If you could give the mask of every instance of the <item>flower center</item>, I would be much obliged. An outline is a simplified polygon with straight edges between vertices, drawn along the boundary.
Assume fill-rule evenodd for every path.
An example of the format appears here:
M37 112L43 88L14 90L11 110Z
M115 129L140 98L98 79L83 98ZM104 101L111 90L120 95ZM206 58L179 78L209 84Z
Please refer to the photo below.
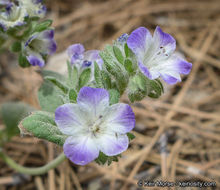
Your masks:
M98 132L99 134L101 130L101 126L104 121L102 119L103 116L101 114L98 119L93 123L91 123L93 124L89 126L89 132L91 132L95 137Z
M159 48L153 49L152 48L151 52L147 53L144 58L144 63L148 68L149 69L158 65L159 63L160 65L160 61L166 59L169 55L167 51L164 46L160 46Z

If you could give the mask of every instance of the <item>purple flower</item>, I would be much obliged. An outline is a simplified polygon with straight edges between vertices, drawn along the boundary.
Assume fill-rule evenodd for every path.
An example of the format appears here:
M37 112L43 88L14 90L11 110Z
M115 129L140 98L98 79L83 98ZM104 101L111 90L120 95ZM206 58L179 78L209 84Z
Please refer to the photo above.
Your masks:
M192 64L186 61L175 53L174 52L176 48L176 42L174 38L170 35L161 31L160 27L156 27L153 38L149 31L149 30L143 27L140 27L133 31L128 38L127 42L128 46L135 54L138 60L139 68L143 74L152 80L157 78L161 76L163 80L169 84L174 84L181 81L180 74L189 74L192 68Z
M107 90L99 88L83 87L79 92L77 100L77 104L65 104L57 108L55 112L55 121L57 125L61 132L69 136L66 140L63 147L65 155L74 163L80 165L85 165L90 162L96 159L99 155L100 151L109 156L112 156L120 154L128 148L129 141L126 134L134 128L135 124L135 117L133 112L130 106L126 104L120 103L109 106L109 94Z
M83 69L87 67L92 67L92 71L93 70L94 64L96 61L99 66L101 70L103 62L103 61L99 55L99 51L97 50L93 50L85 51L83 45L79 44L75 44L70 46L69 46L67 50L68 55L70 59L70 61L72 65L76 65L78 69Z
M8 0L0 0L0 5L6 5L12 3Z
M24 19L27 14L26 10L22 9L21 7L16 5L13 3L6 1L2 1L1 0L0 5L4 5L5 11L1 11L0 14L0 27L5 31L12 27L24 25L25 23Z
M127 40L129 36L129 35L125 33L121 35L117 40L118 42L123 44L126 43Z
M41 18L45 16L46 12L46 8L43 4L42 6L42 0L19 0L19 5L24 9L27 11L27 15L30 17L34 17L36 16Z
M33 34L25 43L24 45L24 49L26 54L27 59L31 65L43 67L45 64L44 60L42 56L46 55L50 55L54 53L56 50L56 43L54 39L54 30L45 30L45 31Z

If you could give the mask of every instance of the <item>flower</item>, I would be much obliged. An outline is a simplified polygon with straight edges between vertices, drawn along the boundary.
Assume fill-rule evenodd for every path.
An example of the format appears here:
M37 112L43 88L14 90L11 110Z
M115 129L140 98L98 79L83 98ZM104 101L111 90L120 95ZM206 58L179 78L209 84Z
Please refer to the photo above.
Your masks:
M13 3L7 3L7 1L5 2L1 2L0 4L5 5L5 11L0 12L0 27L5 31L12 27L24 25L25 23L24 19L26 16L27 15L26 10L23 9L19 6L17 6Z
M42 6L42 0L19 0L19 5L26 10L29 17L34 17L36 16L41 18L45 16L46 12L46 8L43 4Z
M129 36L127 33L122 34L119 38L118 36L117 42L121 43L122 44L126 43L127 40Z
M49 55L53 54L56 50L56 43L54 39L54 30L45 30L45 31L33 34L25 43L24 45L24 49L26 56L26 57L30 64L34 66L38 66L43 67L45 64L45 60L44 62L43 56Z
M65 104L57 108L55 112L55 121L58 127L62 133L68 135L63 147L65 155L74 163L80 165L85 165L98 157L100 151L108 156L112 156L120 154L128 148L129 141L126 134L134 128L135 124L135 117L133 112L130 106L126 104L119 103L109 106L109 94L107 90L99 88L83 87L79 92L77 100L77 104Z
M157 78L161 76L163 80L169 84L174 84L181 81L180 74L189 74L192 67L192 64L186 61L174 52L176 48L176 42L174 38L170 35L161 31L160 27L156 27L153 37L151 35L148 29L144 27L139 27L130 34L127 41L128 46L135 54L138 60L138 65L141 72L147 77L152 80Z
M70 59L71 64L76 66L79 70L83 70L84 68L91 67L93 71L94 67L94 62L98 62L97 63L101 70L103 62L103 61L99 55L99 51L97 50L93 50L85 51L83 45L79 44L74 44L70 46L69 46L67 50L68 55Z
M10 1L8 0L0 0L0 5L6 5L10 3Z

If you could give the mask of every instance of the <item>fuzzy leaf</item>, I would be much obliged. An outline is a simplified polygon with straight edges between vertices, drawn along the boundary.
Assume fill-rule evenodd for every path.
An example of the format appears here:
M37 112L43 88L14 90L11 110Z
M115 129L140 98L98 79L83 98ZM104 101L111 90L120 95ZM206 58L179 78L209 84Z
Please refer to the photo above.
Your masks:
M32 111L35 109L30 106L30 105L24 103L18 102L9 102L1 105L1 107L0 114L4 124L5 124L6 128L2 131L6 136L4 137L8 139L8 140L15 135L19 134L19 132L18 125L20 121Z
M54 112L57 107L63 104L62 97L63 96L64 96L63 92L48 81L44 81L40 88L38 92L38 97L39 103L42 109L42 110L50 112Z
M130 73L133 73L134 71L132 61L129 59L125 59L124 64L125 69Z
M102 78L101 73L101 71L97 63L95 61L94 70L94 77L98 88L103 88Z
M45 76L47 77L43 78L51 82L61 90L63 91L63 93L67 94L69 89L68 88L67 86L60 81L54 77L50 76Z
M69 99L71 103L76 103L77 98L77 94L75 90L74 89L70 89L69 92Z
M40 111L38 111L31 114L31 115L25 118L20 122L19 127L22 134L25 134L32 135L38 138L47 140L61 146L63 145L67 137L66 135L62 134L56 125L54 121L54 114L46 112Z
M63 104L63 98L65 95L62 90L61 90L49 81L44 81L39 90L38 91L38 100L41 107L43 111L54 112L57 107ZM42 69L41 74L43 77L53 77L61 81L65 84L66 79L60 74L52 71L43 70Z
M123 94L124 90L126 89L129 77L125 69L122 64L118 63L118 60L115 58L112 46L108 45L107 45L104 50L105 51L100 52L100 55L104 62L105 67L108 72L115 78L118 90L119 90L120 94Z
M101 70L101 74L102 84L103 84L105 89L110 89L112 86L111 78L108 73L107 71L103 70Z
M19 60L19 65L24 68L32 66L31 65L28 61L26 57L21 54L23 53L20 53L19 55L19 59L18 62Z
M121 51L117 46L113 46L113 51L115 56L119 63L123 64L124 60L124 59L123 55Z
M53 21L51 20L46 20L42 22L41 23L36 25L34 29L34 32L39 32L43 31L47 29L51 26Z
M111 89L107 92L109 92L110 98L110 105L118 103L120 98L120 94L117 90L113 89Z
M20 52L21 50L21 42L17 41L13 43L11 47L11 51L17 53L15 52Z
M84 86L86 86L89 81L91 77L91 69L90 68L86 68L81 74L79 78L79 89L80 89Z

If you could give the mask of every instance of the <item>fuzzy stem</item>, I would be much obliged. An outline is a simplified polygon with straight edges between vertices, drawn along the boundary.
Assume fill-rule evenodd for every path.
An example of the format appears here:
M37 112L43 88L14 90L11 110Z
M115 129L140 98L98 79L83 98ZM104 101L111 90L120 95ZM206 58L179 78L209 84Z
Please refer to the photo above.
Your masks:
M61 153L58 157L47 164L41 167L31 168L25 167L18 164L0 150L0 158L2 158L10 167L19 172L24 174L35 175L39 175L43 174L56 167L65 160L66 157L65 157L64 153Z

